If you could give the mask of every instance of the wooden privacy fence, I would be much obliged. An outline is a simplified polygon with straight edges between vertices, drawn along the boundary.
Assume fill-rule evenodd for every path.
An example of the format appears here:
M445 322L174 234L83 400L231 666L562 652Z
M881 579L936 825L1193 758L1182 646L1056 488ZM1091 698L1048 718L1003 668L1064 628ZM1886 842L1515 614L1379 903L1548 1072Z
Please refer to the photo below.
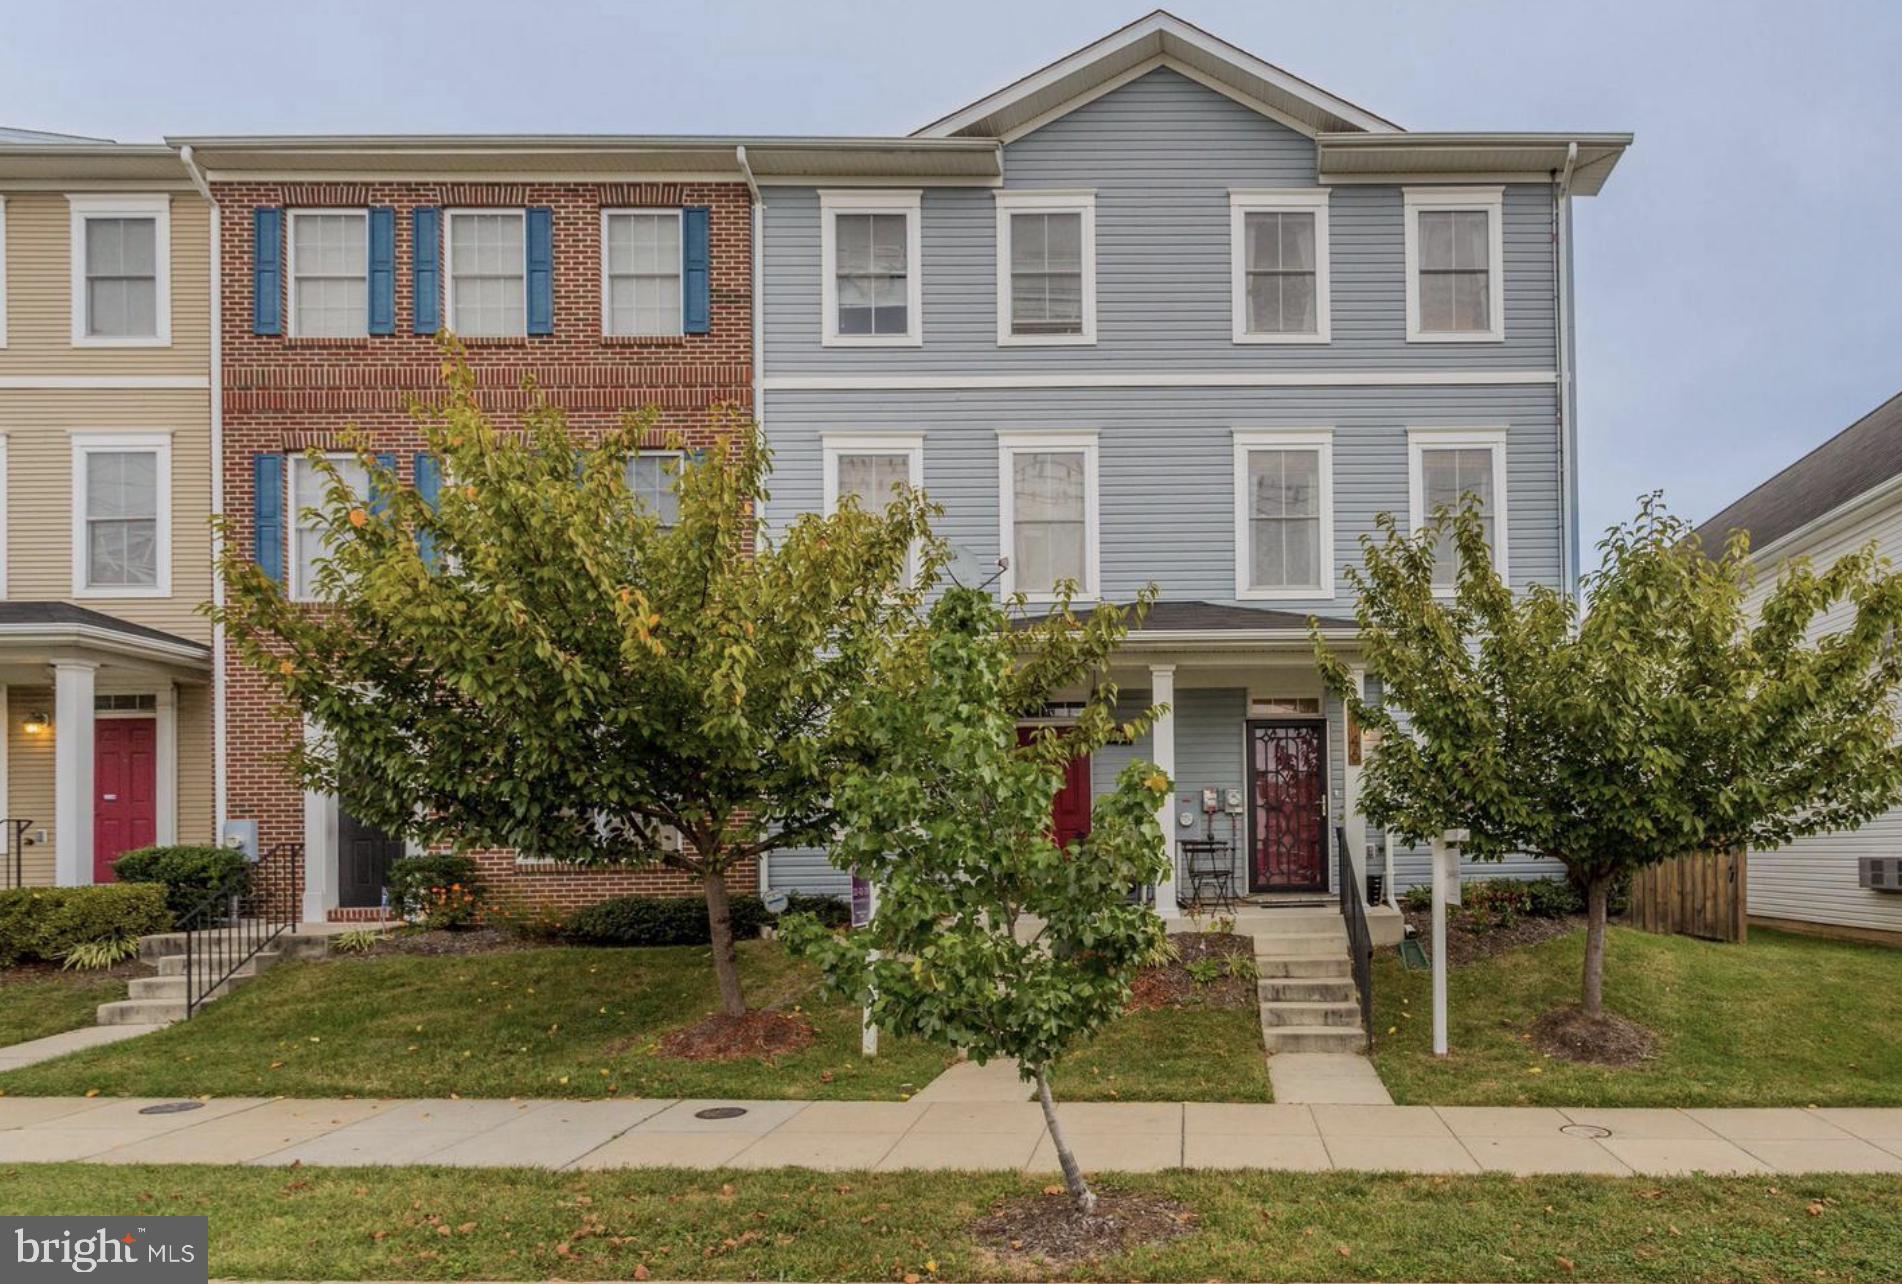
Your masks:
M1631 925L1645 931L1740 943L1747 939L1747 852L1738 851L1700 853L1661 862L1633 874L1627 918Z

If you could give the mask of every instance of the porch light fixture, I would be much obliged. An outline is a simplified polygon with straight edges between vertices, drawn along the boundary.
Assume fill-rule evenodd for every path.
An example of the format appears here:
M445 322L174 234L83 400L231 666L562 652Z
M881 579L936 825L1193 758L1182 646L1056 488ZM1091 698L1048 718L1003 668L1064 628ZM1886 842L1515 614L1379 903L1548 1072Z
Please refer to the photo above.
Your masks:
M50 728L52 720L43 712L35 712L28 715L22 725L22 732L29 736L37 736L45 734Z

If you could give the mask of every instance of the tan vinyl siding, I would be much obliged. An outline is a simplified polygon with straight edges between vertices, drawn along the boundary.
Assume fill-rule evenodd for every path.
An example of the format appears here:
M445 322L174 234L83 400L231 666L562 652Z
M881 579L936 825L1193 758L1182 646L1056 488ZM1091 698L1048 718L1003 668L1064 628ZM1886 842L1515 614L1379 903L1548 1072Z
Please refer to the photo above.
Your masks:
M33 821L26 837L31 844L24 849L24 882L28 885L51 885L54 880L54 743L51 731L28 737L21 728L29 715L52 712L53 693L49 687L8 687L6 724L8 784L6 812L8 817ZM33 842L43 831L44 842Z
M176 696L177 786L177 840L183 844L202 844L214 841L213 754L213 724L210 686L179 686Z
M72 343L71 209L66 192L22 191L0 192L5 200L7 340L0 352L0 376L121 376L186 375L208 378L210 335L209 280L209 208L193 191L138 194L170 197L170 271L171 345L167 347L74 347ZM91 195L95 192L75 188L71 195Z
M1777 850L1754 850L1750 853L1748 910L1752 915L1846 927L1902 932L1902 893L1872 891L1858 887L1858 857L1902 857L1902 806L1878 816L1857 830L1835 832L1799 839ZM1770 591L1784 562L1795 556L1808 556L1819 571L1841 556L1874 541L1883 557L1902 561L1902 500L1891 498L1859 517L1779 550L1758 566L1759 584L1749 603L1753 613ZM1821 620L1812 635L1843 630L1854 621L1854 605L1838 602Z
M195 609L211 595L209 512L211 471L208 392L196 390L10 390L0 394L0 431L7 439L7 598L18 601L73 600L73 432L169 433L171 441L171 595L167 598L84 598L85 607L197 641L210 641L210 625Z

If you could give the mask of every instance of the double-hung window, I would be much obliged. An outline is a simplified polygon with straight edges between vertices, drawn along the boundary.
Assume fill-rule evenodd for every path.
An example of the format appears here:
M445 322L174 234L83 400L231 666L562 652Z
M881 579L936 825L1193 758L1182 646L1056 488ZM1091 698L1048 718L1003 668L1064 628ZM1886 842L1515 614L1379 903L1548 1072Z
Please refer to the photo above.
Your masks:
M857 345L917 346L922 343L921 195L919 191L856 191L826 190L820 192L823 343L836 346Z
M996 207L998 343L1006 345L1051 344L1094 344L1096 328L1094 193L1032 190L994 192Z
M1236 596L1243 600L1307 599L1330 598L1334 595L1331 429L1286 429L1238 430L1234 433L1236 528Z
M171 593L170 435L84 433L73 436L73 590L75 597L163 597Z
M462 337L511 337L527 335L527 256L525 212L521 210L452 210L447 213L448 311L451 330Z
M1404 191L1407 339L1414 342L1484 342L1504 339L1503 252L1503 188L1408 189Z
M830 515L846 497L854 497L864 512L881 513L894 498L894 488L901 485L922 488L923 434L897 434L829 433L822 436L824 463L824 510Z
M321 514L330 479L307 456L297 455L290 458L289 481L291 511L290 534L291 595L294 600L310 601L318 598L318 562L326 553L327 532ZM369 476L362 462L355 455L329 455L328 460L361 502L368 503L370 496Z
M1326 343L1331 337L1328 202L1328 191L1309 189L1288 191L1233 191L1230 196L1233 339L1236 343Z
M300 337L352 338L369 335L369 215L367 210L297 210L290 213L289 272L291 283L290 334Z
M1022 591L1033 601L1051 601L1058 582L1073 581L1078 599L1094 599L1099 593L1098 443L1094 432L1000 433L1000 551L1006 563L1001 585L1006 594Z
M679 522L679 499L676 487L682 458L678 452L662 451L643 451L627 461L627 484L636 501L656 518L663 530L670 529Z
M169 198L162 196L70 196L72 343L77 346L166 346L170 344L169 256Z
M1429 523L1442 508L1456 512L1471 498L1477 505L1495 567L1503 578L1507 573L1506 542L1506 431L1502 428L1417 428L1409 430L1411 525L1416 531ZM1459 565L1450 523L1441 530L1435 553L1433 583L1436 592L1449 596L1455 589Z
M603 210L602 215L603 265L603 333L610 336L673 336L683 334L682 293L682 222L679 210Z

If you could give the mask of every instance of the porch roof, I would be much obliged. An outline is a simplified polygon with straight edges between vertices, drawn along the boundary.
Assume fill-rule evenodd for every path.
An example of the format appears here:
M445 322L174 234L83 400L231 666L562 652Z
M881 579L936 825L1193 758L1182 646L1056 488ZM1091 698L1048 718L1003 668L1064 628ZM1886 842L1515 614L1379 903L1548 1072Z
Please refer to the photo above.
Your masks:
M1162 600L1153 604L1141 628L1130 630L1130 642L1171 643L1200 640L1221 641L1288 641L1308 639L1310 622L1318 623L1324 636L1334 638L1352 638L1358 630L1353 620L1316 616L1301 612L1189 600ZM1073 611L1080 618L1088 618L1095 608L1086 605Z
M204 644L63 601L0 601L0 649L15 659L25 658L22 652L90 651L209 672L211 649Z

